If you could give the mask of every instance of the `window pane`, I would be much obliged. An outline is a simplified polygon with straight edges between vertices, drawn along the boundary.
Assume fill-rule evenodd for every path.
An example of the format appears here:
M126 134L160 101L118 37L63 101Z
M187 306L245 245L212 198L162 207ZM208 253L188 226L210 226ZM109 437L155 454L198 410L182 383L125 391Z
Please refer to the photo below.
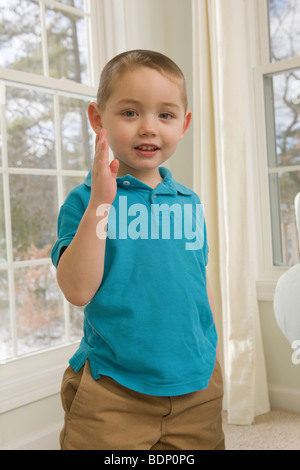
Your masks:
M15 269L16 305L17 337L18 337L18 355L20 355L47 348L56 346L65 342L65 329L62 298L59 292L55 277L55 270L49 265L44 265L40 266L33 266L26 268Z
M88 82L86 57L88 56L87 50L86 35L85 19L80 17L75 16L68 13L49 8L46 11L46 23L48 42L48 51L50 75L55 78L66 78L81 83L87 84Z
M270 174L269 177L270 181L271 203L272 230L273 236L273 260L275 265L293 265L300 262L299 250L294 201L296 195L300 190L300 171L289 172Z
M60 97L62 148L62 165L63 169L82 170L90 170L93 156L93 133L88 121L87 113L88 101L77 99L64 97Z
M53 168L56 166L55 147L54 112L53 107L53 95L29 89L21 88L16 88L7 86L7 105L6 109L8 145L8 161L10 167Z
M77 307L70 304L70 340L71 342L76 341L82 338L83 334L83 319L84 315L83 308Z
M56 238L56 231L58 206L57 199L57 185L56 178L51 176L21 175L10 175L11 218L12 226L13 251L14 259L19 260L37 259L49 257L52 246Z
M83 9L84 7L84 0L59 0L61 4L62 3L79 9Z
M3 143L2 134L1 113L0 111L0 166L1 168L3 164L2 153ZM1 83L0 85L0 94L1 92Z
M86 177L78 176L72 177L74 176L66 176L68 177L63 177L63 195L64 199L65 199L71 190L75 187L85 182Z
M0 66L39 74L43 73L41 39L40 10L38 2L31 0L0 0Z
M8 283L7 271L0 270L0 362L12 357L13 353L12 346L11 330L10 325L9 304Z
M5 225L4 208L3 179L1 174L0 176L0 263L6 261L6 242Z
M276 160L272 166L279 166L300 165L300 112L298 88L300 85L300 71L295 70L273 76L274 111L275 115L276 141Z
M280 60L290 58L299 53L300 47L300 30L299 26L300 22L300 4L299 0L268 0L269 14L270 53L272 61Z

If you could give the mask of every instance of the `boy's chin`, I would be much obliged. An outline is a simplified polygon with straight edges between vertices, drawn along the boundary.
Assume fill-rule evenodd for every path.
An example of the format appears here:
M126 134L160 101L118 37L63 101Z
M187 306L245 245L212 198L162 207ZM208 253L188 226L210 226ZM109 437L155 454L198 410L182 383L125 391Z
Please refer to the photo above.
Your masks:
M142 160L141 158L141 161L135 162L124 162L120 160L119 159L121 172L124 169L136 171L145 171L154 170L160 166L163 162L153 161L155 160L148 159Z

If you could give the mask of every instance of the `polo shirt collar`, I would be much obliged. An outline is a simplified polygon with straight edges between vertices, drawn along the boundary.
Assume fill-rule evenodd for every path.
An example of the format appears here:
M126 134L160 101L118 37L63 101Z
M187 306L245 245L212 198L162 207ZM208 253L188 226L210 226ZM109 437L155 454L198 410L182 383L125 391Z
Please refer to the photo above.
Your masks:
M159 167L159 171L163 181L154 189L150 187L131 175L128 174L122 177L117 177L117 186L125 188L140 188L147 189L153 191L153 194L161 194L172 195L180 194L190 196L193 192L173 179L172 174L170 170L164 167ZM84 184L90 188L91 186L91 170L87 176Z

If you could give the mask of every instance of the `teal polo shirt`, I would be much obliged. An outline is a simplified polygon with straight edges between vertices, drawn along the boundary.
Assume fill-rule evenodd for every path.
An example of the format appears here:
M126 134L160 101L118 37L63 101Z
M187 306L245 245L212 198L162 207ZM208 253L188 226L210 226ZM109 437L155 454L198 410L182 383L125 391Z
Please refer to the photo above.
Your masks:
M96 381L102 375L109 376L122 385L138 392L158 396L176 396L207 388L215 364L217 336L206 288L206 270L208 251L203 210L198 197L194 192L174 180L170 171L162 166L159 170L163 180L154 190L129 174L117 180L117 194L108 218L104 273L99 289L84 310L84 335L77 351L70 360L70 364L76 373L89 360L93 377ZM62 249L71 243L90 198L91 182L91 172L84 183L72 190L61 208L58 219L58 237L51 254L53 264L57 266Z

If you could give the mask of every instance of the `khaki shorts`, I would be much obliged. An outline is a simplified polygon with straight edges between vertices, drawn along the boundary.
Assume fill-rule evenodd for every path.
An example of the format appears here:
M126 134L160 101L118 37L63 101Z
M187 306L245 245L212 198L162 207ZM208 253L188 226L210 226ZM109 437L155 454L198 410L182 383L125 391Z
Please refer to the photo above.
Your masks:
M133 391L119 384L109 377L103 375L97 382L92 378L88 360L84 367L76 374L70 366L65 372L63 379L61 392L63 405L65 412L65 422L60 437L60 443L63 450L207 450L225 450L224 435L222 429L222 406L223 386L221 369L217 360L208 388L181 396L165 397L151 396Z

